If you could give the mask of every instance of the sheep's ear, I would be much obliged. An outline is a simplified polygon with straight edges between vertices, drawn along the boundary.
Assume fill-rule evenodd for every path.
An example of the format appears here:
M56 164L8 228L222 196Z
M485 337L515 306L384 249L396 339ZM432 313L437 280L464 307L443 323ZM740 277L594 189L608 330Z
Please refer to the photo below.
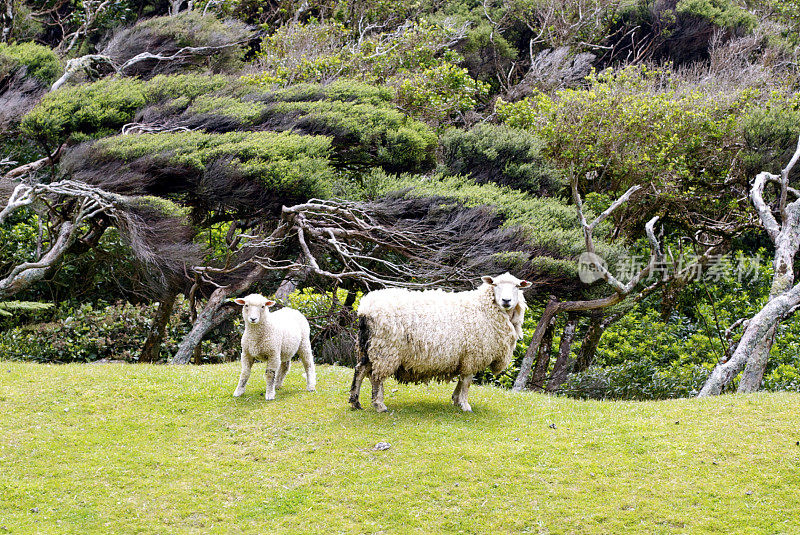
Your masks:
M481 278L483 282L490 285L494 285L494 282L492 277L490 276L482 276Z
M268 307L270 307L276 304L276 302L272 300L267 300L265 304Z
M526 280L522 280L518 286L520 288L526 288L531 286L532 284L532 283Z
M234 301L235 303L239 305L244 306L246 303L245 299L241 298L236 298Z

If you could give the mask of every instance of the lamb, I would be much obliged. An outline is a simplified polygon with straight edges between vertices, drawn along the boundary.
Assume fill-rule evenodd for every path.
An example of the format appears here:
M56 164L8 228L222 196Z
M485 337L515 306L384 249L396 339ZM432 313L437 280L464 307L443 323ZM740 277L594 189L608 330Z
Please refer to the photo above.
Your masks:
M484 276L482 285L477 290L453 293L438 290L418 292L401 289L389 289L374 291L363 297L358 308L359 324L359 357L352 382L349 401L353 408L360 409L359 395L362 380L368 373L372 387L372 404L379 413L388 410L383 401L383 381L392 375L402 383L428 382L432 379L446 381L459 377L451 401L464 411L471 412L471 407L467 400L468 390L474 375L488 367L496 374L506 368L510 362L517 340L522 337L522 324L526 307L521 290L532 284L506 273L496 277Z
M264 360L267 364L265 375L267 385L265 399L272 401L275 397L275 390L280 388L290 368L291 360L294 355L298 354L305 368L307 391L314 391L316 386L316 377L310 340L310 327L308 321L299 311L289 308L283 308L273 313L268 310L276 302L256 293L243 298L238 298L234 301L243 307L242 312L245 328L242 338L241 371L239 382L232 396L239 397L244 393L246 384L250 376L252 364L256 360Z

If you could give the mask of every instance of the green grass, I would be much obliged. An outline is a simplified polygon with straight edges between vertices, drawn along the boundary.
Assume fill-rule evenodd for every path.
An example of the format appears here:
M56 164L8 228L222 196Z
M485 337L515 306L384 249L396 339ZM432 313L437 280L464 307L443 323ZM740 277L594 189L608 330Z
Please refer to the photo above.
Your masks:
M0 361L0 533L524 533L605 534L800 533L800 395L786 393L657 402L585 402L534 394L516 394L490 387L473 387L470 398L475 414L462 414L449 404L451 385L412 386L387 384L386 400L390 414L350 410L346 402L351 370L320 365L317 394L304 392L300 366L295 364L276 402L264 402L263 364L256 368L243 398L231 398L238 374L238 364L192 367L133 365L45 365ZM371 449L379 440L393 445L387 452ZM367 404L370 389L366 383L361 399Z

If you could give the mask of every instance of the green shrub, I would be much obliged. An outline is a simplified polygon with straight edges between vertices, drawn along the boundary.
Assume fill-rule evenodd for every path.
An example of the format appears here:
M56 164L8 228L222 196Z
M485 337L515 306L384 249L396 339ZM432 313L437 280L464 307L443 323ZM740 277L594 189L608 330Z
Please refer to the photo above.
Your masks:
M245 43L253 34L251 29L241 22L233 19L221 20L213 14L202 14L197 10L185 10L175 15L157 17L141 20L133 26L117 32L101 52L121 64L143 52L148 52L167 56L175 54L182 47L220 47L210 55L187 55L168 62L146 62L130 67L126 73L148 78L158 74L179 72L194 69L211 70L215 72L235 71L241 68L245 50Z
M397 91L397 100L400 107L407 112L434 124L442 124L465 123L464 114L475 108L477 104L488 96L489 86L471 77L467 70L448 63L444 63L421 71L402 81Z
M752 109L741 118L740 125L744 142L744 146L740 155L740 159L745 176L752 177L763 171L779 174L781 170L790 159L796 149L798 138L800 134L800 107L795 102L770 102L765 106ZM795 169L793 173L793 178L797 176L799 171Z
M456 62L459 56L450 49L452 38L457 31L456 26L448 21L440 23L418 21L402 27L393 33L368 35L357 41L353 33L338 22L329 22L302 24L289 24L280 28L272 35L265 38L260 56L262 73L245 77L250 82L264 87L285 86L300 82L327 82L340 77L359 78L371 83L382 83L399 73L435 67L443 62Z
M296 128L309 133L334 137L335 163L345 167L360 168L378 165L390 171L423 171L433 167L437 136L425 125L406 116L388 104L381 105L333 100L317 101L276 102L267 111L266 120L280 121L280 117L291 117Z
M62 66L57 56L50 48L31 42L13 44L0 43L0 81L20 66L25 66L28 70L28 74L36 78L44 85L49 86L59 77L62 71Z
M675 10L677 14L688 15L709 21L715 26L738 33L749 33L756 25L758 21L755 16L730 0L678 0Z
M263 189L277 195L300 197L326 196L334 174L328 163L330 152L330 139L322 136L303 136L286 133L264 132L231 132L223 134L213 134L194 131L133 136L117 136L97 141L92 148L94 156L101 161L119 160L125 164L139 160L148 161L155 169L167 163L188 170L200 173L210 169L216 162L225 162L224 169L216 171L228 174L238 173L259 183Z
M105 359L137 360L149 332L149 327L157 305L136 305L121 302L112 305L96 304L85 304L60 310L56 319L48 323L36 323L17 327L0 332L0 353L6 358L44 362L88 362ZM236 331L234 322L220 327L203 342L202 348L203 362L217 362L237 359L240 348L239 341L241 333ZM188 305L179 298L168 324L161 354L163 359L175 353L180 342L191 327L188 317Z
M290 294L285 304L302 312L309 321L311 329L310 335L315 362L355 367L356 359L357 323L355 314L361 295L360 291L356 296L352 306L348 308L344 304L348 296L348 292L342 288L337 289L335 299L332 291L323 293L311 288L304 288Z
M571 375L557 392L568 396L583 399L616 399L639 400L681 398L696 396L710 373L711 368L694 365L678 366L666 368L659 368L649 361L631 361L611 367L590 367L587 371Z
M563 173L552 167L542 155L545 147L541 139L527 131L500 125L481 124L469 130L449 129L440 138L442 158L442 171L448 174L470 176L477 184L491 182L519 190L551 196L557 195L565 185Z
M658 309L658 301L653 299L638 306L607 329L597 350L594 365L584 372L571 375L559 392L574 397L600 399L659 399L694 396L700 390L710 372L724 355L727 341L722 342L725 330L740 318L750 318L763 306L769 293L773 268L762 249L758 258L739 254L731 256L705 271L705 278L692 284L684 290L668 319L663 319ZM776 340L771 351L763 385L767 390L798 390L800 371L800 319L792 317L779 324ZM733 343L741 333L741 327L734 331ZM728 388L735 389L736 382Z
M51 151L72 136L96 138L109 135L117 132L125 124L132 121L135 112L146 104L144 84L138 80L126 78L111 78L88 84L69 87L47 94L37 106L22 118L21 131L31 138L36 140Z
M177 74L175 75L158 75L147 81L144 87L145 98L148 103L158 102L165 99L178 98L194 99L201 95L205 95L221 89L233 83L232 79L224 75L190 74Z
M591 171L602 178L602 182L589 185L594 190L622 191L633 184L652 184L668 187L700 180L717 181L726 179L737 150L737 117L748 105L753 95L747 91L732 95L703 93L697 88L677 88L670 85L669 72L638 66L589 76L587 88L558 90L553 96L539 93L515 103L498 102L497 111L505 125L532 130L547 143L546 156L553 159L561 168L570 168L581 178Z

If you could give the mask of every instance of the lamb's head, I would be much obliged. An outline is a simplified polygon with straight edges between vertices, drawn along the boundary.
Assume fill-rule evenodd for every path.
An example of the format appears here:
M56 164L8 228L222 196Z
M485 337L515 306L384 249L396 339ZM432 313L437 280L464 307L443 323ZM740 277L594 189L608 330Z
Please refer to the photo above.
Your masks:
M246 324L257 324L263 321L269 313L269 307L275 304L275 301L270 300L259 294L251 294L243 298L239 298L235 299L235 303L242 306L242 315Z
M531 283L525 280L520 280L507 272L503 274L495 277L487 276L482 277L483 282L493 287L494 293L494 299L497 305L502 309L508 311L516 307L519 301L519 295L520 289L530 287Z

